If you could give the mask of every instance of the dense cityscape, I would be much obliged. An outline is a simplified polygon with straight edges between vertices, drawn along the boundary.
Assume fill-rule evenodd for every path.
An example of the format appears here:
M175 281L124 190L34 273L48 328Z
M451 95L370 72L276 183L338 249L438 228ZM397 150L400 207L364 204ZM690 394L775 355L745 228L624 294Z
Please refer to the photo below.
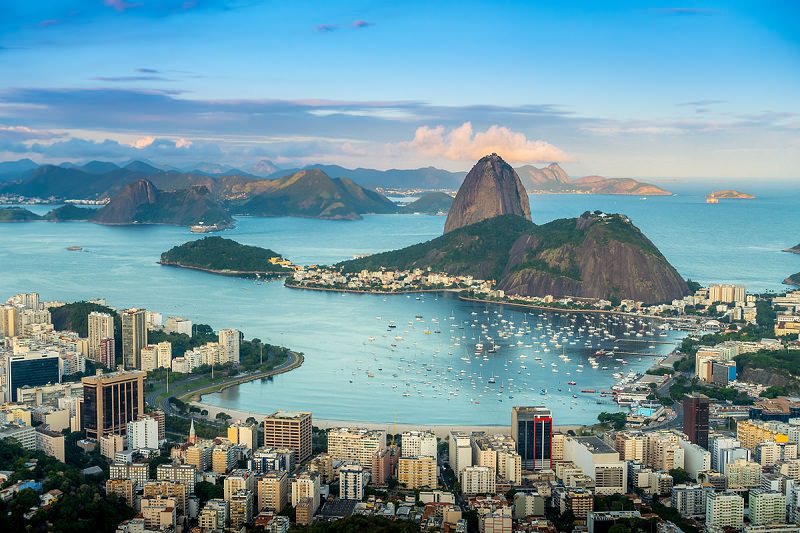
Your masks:
M221 411L212 417L190 393L240 376L252 380L278 371L292 357L291 352L245 339L237 329L212 330L183 318L143 309L112 310L102 301L67 303L41 300L38 293L12 295L0 309L4 375L0 457L19 457L3 475L2 501L9 525L37 529L68 519L63 507L82 507L90 500L111 510L94 520L115 520L118 532L264 529L281 532L342 519L359 520L365 529L376 520L393 520L399 530L488 532L582 530L604 532L618 526L633 531L794 531L800 518L800 402L787 396L783 388L742 379L766 365L751 363L757 359L792 360L800 353L800 290L771 298L747 294L742 286L714 285L659 310L687 318L687 306L701 318L680 347L634 381L612 387L612 394L623 410L601 414L596 425L560 428L558 414L545 406L511 406L507 422L487 431L361 426L318 428L311 412L277 412L240 421ZM201 379L181 390L188 376Z

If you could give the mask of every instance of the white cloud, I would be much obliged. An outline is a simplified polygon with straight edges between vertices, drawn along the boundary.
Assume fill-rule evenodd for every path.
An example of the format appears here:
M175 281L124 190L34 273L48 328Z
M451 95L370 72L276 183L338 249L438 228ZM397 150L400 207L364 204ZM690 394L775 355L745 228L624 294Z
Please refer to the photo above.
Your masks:
M141 149L145 148L153 144L156 139L152 136L146 136L136 140L131 144L134 148Z
M184 138L180 138L175 141L175 147L178 148L188 148L192 145L192 141L188 140Z
M474 132L471 122L465 122L460 126L449 131L443 126L430 127L424 126L417 128L414 138L408 145L426 156L441 157L451 160L472 162L490 153L497 153L508 162L519 163L563 162L569 159L566 153L557 147L545 141L528 139L525 134L513 131L506 127L493 125L483 131Z

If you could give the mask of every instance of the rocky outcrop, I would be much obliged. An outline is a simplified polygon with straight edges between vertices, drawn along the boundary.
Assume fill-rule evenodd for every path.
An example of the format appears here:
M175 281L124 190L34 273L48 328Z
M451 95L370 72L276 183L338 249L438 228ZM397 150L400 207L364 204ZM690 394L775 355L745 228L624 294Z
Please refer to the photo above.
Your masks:
M517 173L499 156L494 153L479 160L466 176L449 211L445 226L445 233L491 218L503 215L516 215L531 221L530 203L525 189Z
M147 204L155 204L158 200L158 190L149 180L141 179L125 187L120 193L113 197L107 205L100 209L95 219L98 223L113 224L121 224L130 223L136 220L135 216L140 207Z
M797 273L792 275L786 278L783 282L784 284L796 286L800 287L800 272Z
M797 254L800 254L800 244L797 245L784 251Z
M541 169L531 165L525 165L515 169L526 188L535 187L545 185L549 186L555 184L569 185L571 182L569 175L556 163L552 163L546 167Z
M139 180L124 188L119 194L113 197L107 205L100 209L94 221L104 224L164 224L189 226L197 224L216 225L221 228L233 226L233 219L227 210L211 193L206 186L196 186L173 191L160 191L148 180Z

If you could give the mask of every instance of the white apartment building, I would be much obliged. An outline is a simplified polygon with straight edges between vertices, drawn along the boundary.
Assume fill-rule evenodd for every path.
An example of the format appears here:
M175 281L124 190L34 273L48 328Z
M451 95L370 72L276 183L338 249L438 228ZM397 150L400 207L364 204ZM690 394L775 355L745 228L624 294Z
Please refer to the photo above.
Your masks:
M242 335L238 329L223 329L218 332L218 341L220 352L220 358L223 363L230 362L237 366L240 361L240 342Z
M572 462L587 476L595 481L595 493L602 495L627 493L627 470L625 461L621 460L617 451L597 437L567 437L565 443L565 460Z
M401 434L401 456L406 457L426 456L437 457L437 439L434 433L427 431L408 431Z
M728 492L720 493L708 493L706 500L706 526L708 530L715 531L721 531L723 528L728 527L741 530L743 526L744 510L744 499L736 493Z
M781 524L785 522L787 509L786 504L786 496L780 492L774 491L767 491L760 489L755 489L750 491L749 506L749 515L750 523L754 525Z
M361 465L357 462L349 462L342 465L339 471L339 498L360 501L364 498L364 471Z
M299 474L290 480L291 488L291 503L293 507L297 506L300 500L307 497L312 499L315 503L315 505L319 505L320 501L320 483L319 474L312 472L304 472Z
M467 433L454 431L449 434L449 464L458 479L461 479L461 475L464 469L472 465L472 457L471 436Z
M143 417L138 420L127 423L127 443L128 449L133 450L145 448L155 449L159 449L158 428L158 421L150 417Z
M372 464L372 459L375 453L386 448L386 430L372 430L360 428L343 428L333 428L328 431L328 453L332 458L344 461L357 461L363 466Z
M465 466L462 471L460 478L462 493L466 495L487 494L495 495L496 491L496 473L494 469L486 466Z

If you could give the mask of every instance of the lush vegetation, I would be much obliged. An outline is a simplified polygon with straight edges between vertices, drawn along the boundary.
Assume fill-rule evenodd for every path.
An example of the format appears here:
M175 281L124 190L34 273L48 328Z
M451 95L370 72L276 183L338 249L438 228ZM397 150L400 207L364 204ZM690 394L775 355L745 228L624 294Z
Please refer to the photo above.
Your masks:
M683 376L678 376L674 381L670 389L670 397L674 400L680 400L688 393L700 393L721 401L729 401L734 404L739 405L749 405L753 404L753 399L746 394L732 387L719 387L702 383L696 378L688 379Z
M230 239L213 236L188 242L173 248L161 255L161 263L219 271L227 271L247 273L279 273L290 272L289 268L269 263L269 259L281 256L272 250L248 245L244 245Z
M20 222L40 220L42 217L24 208L11 207L9 208L0 208L0 222Z
M762 350L752 353L743 354L736 357L737 372L741 372L748 368L757 368L769 370L778 373L795 377L800 377L800 351L783 349L781 350Z
M115 329L115 337L121 337L121 319L117 313L111 308L101 305L84 301L77 301L79 302L68 303L60 307L50 309L52 321L54 329L61 331L66 330L76 332L82 337L88 337L88 315L92 312L100 312L109 314L114 317Z
M0 502L0 531L44 532L49 531L70 532L115 532L120 521L134 517L135 513L125 502L114 495L105 496L100 492L98 483L102 480L84 476L78 467L64 464L42 453L25 450L12 440L0 440L0 464L13 473L6 486L20 480L31 479L42 483L43 493L56 488L64 493L60 499L47 508L40 508L29 520L23 516L39 504L39 496L31 488L20 491L10 502ZM67 461L74 454L68 453L75 443L68 443ZM25 465L31 462L37 463L32 469Z
M193 331L192 337L182 333L168 333L158 330L150 330L148 333L148 341L151 345L166 341L172 343L172 353L173 357L178 357L183 355L187 351L198 347L210 342L218 342L218 336L213 331L210 326L202 324L195 324L192 329Z
M292 527L291 532L318 533L360 533L368 531L372 533L419 533L420 529L418 525L410 521L404 520L397 520L393 521L382 517L355 515L347 518L330 522L318 522L306 527L298 526Z
M66 204L47 213L44 217L46 220L55 221L85 221L90 220L97 214L97 210L92 208L83 208L70 204Z
M601 412L598 416L598 421L602 424L607 425L611 425L614 429L619 430L623 429L625 426L627 418L625 412L617 412L613 413L605 412Z
M423 194L416 200L405 205L400 208L400 213L416 213L435 214L448 212L453 202L454 198L448 194L443 192L428 192Z
M460 228L435 239L398 250L371 255L363 258L344 262L339 265L347 272L357 272L363 269L378 270L383 267L395 270L408 270L416 268L430 268L434 271L445 272L454 275L470 274L487 279L499 280L509 260L511 248L518 237L530 231L535 226L521 216L507 215L485 220L481 222Z

